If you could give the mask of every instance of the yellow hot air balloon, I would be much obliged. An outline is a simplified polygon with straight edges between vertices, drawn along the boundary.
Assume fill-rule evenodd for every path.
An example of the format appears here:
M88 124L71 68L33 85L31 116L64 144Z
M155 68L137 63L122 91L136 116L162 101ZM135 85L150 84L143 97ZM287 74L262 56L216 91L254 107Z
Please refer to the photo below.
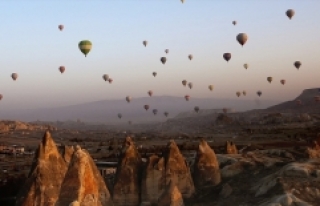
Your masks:
M85 56L85 58L90 51L92 47L92 43L88 40L84 40L79 42L78 46L80 50Z

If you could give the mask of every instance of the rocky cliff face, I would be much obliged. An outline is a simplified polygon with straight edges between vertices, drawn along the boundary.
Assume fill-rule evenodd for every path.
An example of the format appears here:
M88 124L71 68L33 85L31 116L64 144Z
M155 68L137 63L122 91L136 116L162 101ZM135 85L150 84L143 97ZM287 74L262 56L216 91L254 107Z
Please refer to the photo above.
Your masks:
M52 130L57 130L57 128L50 125L45 125L47 126L22 122L20 121L8 121L2 120L4 121L0 121L0 132L16 131L23 130L28 130L32 131L39 130L43 130L47 129Z
M115 205L124 206L124 205L129 206L135 206L139 205L140 201L140 181L141 177L142 161L140 156L131 138L127 137L124 142L122 148L122 152L116 173L115 181L113 191L113 200Z
M89 206L97 206L112 205L112 203L109 191L106 186L103 179L100 174L95 164L90 156L86 151L81 149L80 146L77 146L75 151L72 156L67 173L62 184L60 194L56 206L64 206L72 204L74 205Z
M201 188L208 186L213 186L218 185L221 181L221 177L220 173L219 164L214 151L209 146L206 141L202 140L201 140L199 144L197 154L194 165L194 171L193 178L195 186L200 189Z
M44 136L40 144L35 157L33 166L27 181L20 193L17 199L16 206L54 206L58 198L60 192L60 188L66 172L68 165L59 153L57 148L49 132L47 131Z

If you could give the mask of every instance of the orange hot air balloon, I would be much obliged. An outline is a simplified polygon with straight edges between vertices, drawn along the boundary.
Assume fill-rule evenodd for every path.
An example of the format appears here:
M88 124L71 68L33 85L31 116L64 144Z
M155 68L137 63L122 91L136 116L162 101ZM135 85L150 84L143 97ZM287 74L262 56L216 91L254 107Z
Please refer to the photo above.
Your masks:
M150 108L149 105L144 105L144 108L146 111Z
M64 28L64 26L63 25L59 25L58 27L61 32Z
M60 66L59 69L59 70L61 73L61 74L65 72L65 67L64 66Z

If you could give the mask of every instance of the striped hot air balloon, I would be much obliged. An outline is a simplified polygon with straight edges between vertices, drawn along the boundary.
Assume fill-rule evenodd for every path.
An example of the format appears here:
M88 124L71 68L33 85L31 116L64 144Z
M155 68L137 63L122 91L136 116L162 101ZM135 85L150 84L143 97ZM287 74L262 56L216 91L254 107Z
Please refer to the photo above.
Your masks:
M83 40L79 42L78 46L80 50L85 56L85 58L90 51L92 47L92 43L88 40Z

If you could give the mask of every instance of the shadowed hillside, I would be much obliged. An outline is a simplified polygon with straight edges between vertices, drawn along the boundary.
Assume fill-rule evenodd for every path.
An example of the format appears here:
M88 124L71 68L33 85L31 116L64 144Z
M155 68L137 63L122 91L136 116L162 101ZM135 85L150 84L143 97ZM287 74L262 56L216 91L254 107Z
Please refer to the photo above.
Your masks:
M297 97L294 100L285 102L268 108L267 107L266 111L275 112L275 111L282 112L286 112L299 113L303 112L310 113L319 113L320 111L320 103L315 101L315 96L316 96L320 95L319 89L317 88L313 88L315 89L306 89ZM296 102L299 100L301 101L301 105L300 105Z

